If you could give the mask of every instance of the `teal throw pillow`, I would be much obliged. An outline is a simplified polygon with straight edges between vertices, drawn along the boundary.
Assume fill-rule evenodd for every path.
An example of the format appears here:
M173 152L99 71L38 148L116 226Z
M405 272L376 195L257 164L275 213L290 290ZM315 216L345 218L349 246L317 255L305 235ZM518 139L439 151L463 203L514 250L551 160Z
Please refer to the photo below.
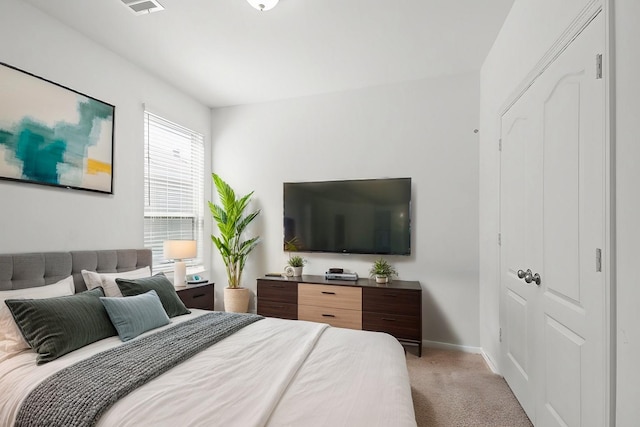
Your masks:
M127 297L102 297L100 299L106 310L122 341L127 341L145 332L171 323L155 290L151 290L143 294Z

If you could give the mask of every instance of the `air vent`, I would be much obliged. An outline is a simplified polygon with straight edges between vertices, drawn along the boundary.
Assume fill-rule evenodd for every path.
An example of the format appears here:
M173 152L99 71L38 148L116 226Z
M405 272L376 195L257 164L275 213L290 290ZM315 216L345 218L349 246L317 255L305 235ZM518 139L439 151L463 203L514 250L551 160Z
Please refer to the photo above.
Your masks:
M164 7L156 0L122 0L122 2L130 11L136 15L141 15L164 10Z

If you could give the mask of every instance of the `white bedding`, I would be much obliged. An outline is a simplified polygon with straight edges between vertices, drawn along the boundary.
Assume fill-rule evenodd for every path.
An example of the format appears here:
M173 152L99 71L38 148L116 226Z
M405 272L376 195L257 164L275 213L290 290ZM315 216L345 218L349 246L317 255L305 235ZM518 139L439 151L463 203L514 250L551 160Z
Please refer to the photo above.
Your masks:
M317 323L267 318L250 325L141 387L116 403L100 419L98 426L376 426L416 426L403 349L395 339L385 334L328 327ZM0 364L0 425L12 425L22 400L37 383L58 370L96 353L121 344L117 337L112 337L77 350L54 361L40 366L35 365L36 354L29 350L20 353ZM172 322L181 322L207 312L192 309L192 315L173 317Z

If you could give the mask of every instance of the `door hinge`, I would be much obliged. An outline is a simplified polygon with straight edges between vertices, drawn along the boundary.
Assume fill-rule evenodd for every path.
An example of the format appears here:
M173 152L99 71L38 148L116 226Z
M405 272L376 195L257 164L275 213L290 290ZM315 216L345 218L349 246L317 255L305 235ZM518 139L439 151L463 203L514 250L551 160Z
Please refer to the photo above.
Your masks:
M596 272L601 272L602 270L602 252L600 248L596 248Z
M498 240L497 238L498 242L498 245L501 245L501 233L498 233Z
M603 72L603 68L602 59L603 58L602 54L597 54L596 57L596 79L602 79Z
M502 140L500 137L498 147L499 151L502 151Z
M502 342L502 328L499 328L499 342Z

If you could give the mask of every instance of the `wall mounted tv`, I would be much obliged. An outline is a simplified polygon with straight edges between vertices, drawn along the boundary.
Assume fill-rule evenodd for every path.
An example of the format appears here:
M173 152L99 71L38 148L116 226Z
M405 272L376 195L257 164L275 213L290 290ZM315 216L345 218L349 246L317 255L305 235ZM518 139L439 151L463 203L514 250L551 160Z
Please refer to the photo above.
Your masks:
M411 255L411 178L381 179L284 183L283 187L284 199L284 249L288 249L287 243L293 241L300 252L314 252L395 255Z

